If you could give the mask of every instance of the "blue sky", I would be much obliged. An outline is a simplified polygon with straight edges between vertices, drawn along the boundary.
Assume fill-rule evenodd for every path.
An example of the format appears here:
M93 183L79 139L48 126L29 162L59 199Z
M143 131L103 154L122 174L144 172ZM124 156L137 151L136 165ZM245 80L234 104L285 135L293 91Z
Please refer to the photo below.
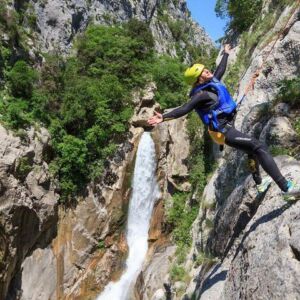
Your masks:
M187 0L188 7L192 14L192 18L196 21L202 26L212 39L214 41L215 41L224 35L224 28L226 24L226 20L221 19L217 17L214 11L216 0Z

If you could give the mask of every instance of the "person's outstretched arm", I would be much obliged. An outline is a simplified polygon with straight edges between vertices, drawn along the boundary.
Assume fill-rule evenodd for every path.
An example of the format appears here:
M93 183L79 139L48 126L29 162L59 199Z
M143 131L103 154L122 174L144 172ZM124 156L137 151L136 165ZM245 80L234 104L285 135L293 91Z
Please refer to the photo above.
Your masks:
M195 104L192 100L185 104L177 108L176 108L170 112L163 114L157 113L159 112L154 111L154 116L148 119L148 124L152 126L154 126L164 121L165 121L181 117L185 115L190 112L194 108Z
M207 100L211 100L211 103L213 105L217 99L217 97L214 93L205 91L201 91L191 98L191 100L183 105L167 113L161 114L157 112L153 112L156 114L154 116L148 119L148 123L149 125L154 126L164 121L166 121L178 118L183 116L187 114L198 106L204 105L204 101L206 106L211 104Z
M228 59L229 54L231 49L229 44L226 44L224 47L224 54L219 65L214 73L214 77L216 77L219 81L222 78L226 70Z

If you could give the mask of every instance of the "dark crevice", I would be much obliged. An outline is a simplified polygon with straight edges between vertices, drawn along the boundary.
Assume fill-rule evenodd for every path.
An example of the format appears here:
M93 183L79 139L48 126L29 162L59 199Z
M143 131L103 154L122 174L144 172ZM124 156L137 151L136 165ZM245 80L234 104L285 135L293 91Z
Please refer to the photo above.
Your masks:
M300 260L300 251L292 245L290 245L290 247L294 255L294 258L298 260L299 262Z

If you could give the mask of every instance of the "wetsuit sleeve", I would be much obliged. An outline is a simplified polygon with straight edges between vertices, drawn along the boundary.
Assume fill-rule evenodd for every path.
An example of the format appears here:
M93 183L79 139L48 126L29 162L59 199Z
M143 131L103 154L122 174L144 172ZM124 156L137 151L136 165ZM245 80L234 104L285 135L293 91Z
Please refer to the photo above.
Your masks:
M194 109L194 105L192 98L190 101L183 105L167 113L164 113L163 116L163 121L165 121L181 117L185 115Z
M201 91L203 92L198 93L192 97L190 101L183 105L167 113L163 114L163 121L165 121L181 117L187 114L191 111L197 107L195 106L199 107L210 99L213 101L217 100L214 98L216 97L213 93L205 91Z
M224 53L224 54L219 65L218 66L214 74L215 77L219 80L221 80L222 76L223 76L226 70L228 58L229 54L228 53Z

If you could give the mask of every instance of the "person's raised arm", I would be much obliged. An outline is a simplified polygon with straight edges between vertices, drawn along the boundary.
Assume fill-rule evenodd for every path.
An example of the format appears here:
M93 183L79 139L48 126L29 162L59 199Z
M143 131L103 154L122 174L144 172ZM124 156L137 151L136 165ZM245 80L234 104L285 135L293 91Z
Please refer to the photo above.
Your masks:
M224 47L224 54L219 65L214 73L214 77L216 77L219 81L222 78L226 70L228 58L229 54L230 54L231 48L229 44L225 44Z

